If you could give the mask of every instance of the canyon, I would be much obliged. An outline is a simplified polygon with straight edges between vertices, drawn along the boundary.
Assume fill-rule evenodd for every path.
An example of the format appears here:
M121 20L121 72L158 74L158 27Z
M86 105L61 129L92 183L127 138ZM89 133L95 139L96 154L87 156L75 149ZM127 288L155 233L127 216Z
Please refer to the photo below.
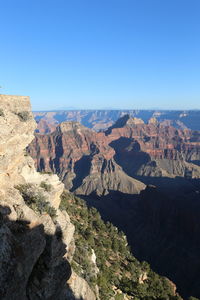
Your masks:
M199 217L200 142L199 133L186 128L182 129L160 123L153 116L146 124L142 119L124 115L107 129L99 132L72 121L59 124L52 133L44 134L34 133L36 126L31 110L29 97L0 95L0 125L1 129L0 152L0 234L1 238L0 253L0 297L4 300L30 300L49 299L72 300L105 300L118 299L131 300L138 297L142 299L186 299L191 296L199 297L200 293L199 271L200 267L199 250L200 244L199 237L200 230ZM146 262L141 261L147 261L156 273L169 278L159 276L153 272ZM127 247L127 239L132 251L133 257ZM182 298L177 294L176 287Z
M38 172L56 173L67 189L85 200L88 205L96 207L106 221L110 221L125 232L134 255L140 260L147 260L157 272L170 278L177 286L184 299L190 296L200 297L199 271L200 267L199 251L200 241L199 203L200 187L200 132L185 128L177 128L168 123L159 122L157 118L152 117L145 123L142 119L125 114L104 131L97 132L77 122L69 121L57 125L54 131L46 134L36 133L35 138L26 151L34 158Z
M152 184L164 189L166 182L169 189L169 181L171 186L175 191L182 187L183 191L189 191L194 189L195 182L200 178L200 137L198 132L187 129L182 130L173 127L160 124L155 118L151 118L146 125L141 119L128 117L130 116L125 115L104 132L96 132L84 126L77 122L64 122L57 126L56 130L52 133L48 134L35 134L35 139L28 149L29 154L35 159L38 171L53 172L58 173L60 178L64 183L66 188L78 194L90 195L94 191L97 195L106 195L110 190L131 194L138 193L145 188L145 184ZM163 179L166 178L165 184Z
M72 164L81 159L84 152L87 157L82 163L87 169L81 168L80 179L74 177L71 187L78 193L78 186L83 194L88 194L95 189L98 195L108 196L111 187L116 191L124 189L137 195L145 189L145 185L127 175L115 161L113 156L115 152L105 141L100 141L94 132L77 123L63 123L49 139L41 135L43 148L37 148L37 155L41 150L46 159L40 160L41 173L37 171L34 165L34 161L28 154L35 144L34 133L36 126L31 110L29 97L0 95L0 126L1 130L0 151L0 296L2 300L99 300L113 300L152 299L181 300L174 284L168 278L160 276L154 272L146 262L140 263L130 252L126 237L119 229L108 222L104 223L96 209L87 207L85 202L67 190L56 174L52 174L49 170L55 171L59 175L60 170L64 170L66 161L62 160L64 142L70 143L70 153L73 154ZM104 171L104 175L97 177L97 182L90 183L91 187L84 188L81 183L88 172L88 160L94 167L94 174L99 172L99 167ZM78 176L76 164L64 183L70 185L70 176ZM47 157L49 149L55 157ZM52 169L45 170L48 161ZM48 140L48 151L43 147ZM109 179L111 172L115 178ZM96 184L100 184L100 189L96 188ZM122 176L125 180L120 184ZM100 155L100 151L105 154Z

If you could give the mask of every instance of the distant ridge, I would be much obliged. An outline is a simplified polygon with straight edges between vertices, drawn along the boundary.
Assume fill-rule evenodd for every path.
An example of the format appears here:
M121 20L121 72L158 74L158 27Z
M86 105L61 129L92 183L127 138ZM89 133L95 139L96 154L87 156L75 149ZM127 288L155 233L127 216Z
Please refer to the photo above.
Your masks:
M157 121L165 125L170 125L182 129L188 128L194 130L200 130L200 110L138 110L77 110L66 110L44 111L34 112L35 119L38 124L37 132L44 133L52 132L59 123L67 121L74 121L79 122L83 125L96 131L105 130L112 126L114 123L125 115L129 115L131 117L135 117L142 120L146 123L152 118L156 118ZM44 122L40 122L43 120Z

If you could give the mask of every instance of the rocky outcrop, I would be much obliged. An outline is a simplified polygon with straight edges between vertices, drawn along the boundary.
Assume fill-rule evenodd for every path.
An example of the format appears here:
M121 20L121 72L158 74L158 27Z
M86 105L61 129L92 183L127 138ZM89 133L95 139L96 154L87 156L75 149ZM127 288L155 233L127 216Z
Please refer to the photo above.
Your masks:
M68 283L71 288L72 289L66 289L66 293L67 299L72 300L78 299L91 300L96 300L96 296L87 283L84 279L80 277L73 271Z
M57 175L52 175L37 173L35 169L33 160L26 154L25 148L31 142L36 125L31 112L29 97L10 96L0 95L0 126L1 130L0 149L0 237L1 241L0 248L0 298L3 300L25 300L54 299L67 300L68 298L66 293L70 288L72 296L79 292L81 299L95 299L95 296L87 298L85 290L84 293L80 292L76 282L80 278L71 279L70 283L67 282L72 273L69 261L71 260L74 252L74 228L67 213L59 210L60 201L60 196L65 186L58 179ZM86 291L90 292L89 286Z
M33 133L36 127L36 125L31 115L29 97L8 96L0 95L0 106L2 114L1 113L0 120L1 135L0 146L0 184L3 185L9 181L14 183L20 181L20 174L19 170L23 164L24 160L24 150L28 144L32 141L33 137Z

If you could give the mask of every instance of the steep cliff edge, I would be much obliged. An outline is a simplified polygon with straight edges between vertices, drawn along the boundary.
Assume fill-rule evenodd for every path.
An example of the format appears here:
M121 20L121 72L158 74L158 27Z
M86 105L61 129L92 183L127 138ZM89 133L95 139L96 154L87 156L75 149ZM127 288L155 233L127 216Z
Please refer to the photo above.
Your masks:
M37 173L35 169L33 160L26 154L25 149L34 137L33 135L36 125L31 112L29 97L0 95L0 127L1 131L0 146L0 238L1 242L0 247L0 298L3 300L24 300L57 299L63 300L74 299L94 300L97 298L83 279L77 287L76 280L80 281L79 276L74 276L67 282L71 275L71 267L69 262L72 258L75 249L74 240L74 228L67 213L59 210L60 199L64 186L58 179L57 175L52 175Z

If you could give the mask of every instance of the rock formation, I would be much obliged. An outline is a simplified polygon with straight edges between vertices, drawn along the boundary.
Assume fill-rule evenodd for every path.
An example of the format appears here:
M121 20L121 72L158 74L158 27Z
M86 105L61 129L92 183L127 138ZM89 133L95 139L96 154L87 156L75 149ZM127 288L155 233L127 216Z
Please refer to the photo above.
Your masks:
M155 184L162 187L162 182L161 178L174 178L178 177L182 178L181 183L190 189L192 184L187 180L193 178L200 179L200 142L199 133L187 129L183 130L177 129L171 126L164 126L158 123L155 119L151 119L147 125L142 120L135 118L131 118L125 115L106 131L98 133L75 122L67 122L61 123L53 133L45 135L37 134L35 139L29 147L29 151L31 155L37 162L37 168L41 171L56 172L65 185L68 189L79 194L89 195L93 192L99 195L106 194L110 190L119 191L130 194L138 193L145 188L144 184ZM143 186L137 179L143 182Z
M65 184L66 188L75 191L79 194L84 194L88 195L95 191L99 195L108 193L108 190L117 190L129 193L136 193L145 188L145 185L130 177L125 174L120 166L114 160L115 151L108 144L108 140L104 133L97 133L77 123L69 122L64 122L57 127L56 131L51 134L45 135L36 135L36 138L29 148L29 150L32 156L37 159L39 170L52 171L57 173Z
M60 196L63 191L64 185L59 180L57 175L53 175L43 174L36 172L33 161L26 153L25 149L34 137L33 134L36 125L31 112L29 97L12 96L0 95L0 126L1 130L0 149L0 261L0 299L5 300L23 300L56 299L65 300L76 299L75 295L84 300L95 300L96 297L84 280L79 278L75 274L71 277L71 268L69 263L72 258L74 250L74 228L67 213L59 210Z

